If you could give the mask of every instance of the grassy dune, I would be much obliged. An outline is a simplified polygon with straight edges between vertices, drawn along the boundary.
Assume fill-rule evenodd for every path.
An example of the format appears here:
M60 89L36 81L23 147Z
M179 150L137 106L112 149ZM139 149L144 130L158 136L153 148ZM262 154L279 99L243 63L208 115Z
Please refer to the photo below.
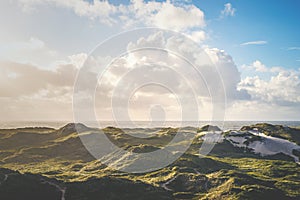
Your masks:
M278 154L264 157L246 148L239 148L225 138L227 133L222 133L224 139L216 144L210 154L203 158L199 157L199 149L203 142L203 135L209 128L203 127L198 129L189 127L181 129L181 131L190 131L196 134L195 138L187 152L172 164L162 169L147 173L132 174L114 170L94 159L82 144L77 132L92 134L99 132L99 130L86 127L82 125L76 130L74 124L69 124L57 130L48 128L29 128L5 130L0 130L0 161L1 165L0 176L0 199L16 199L25 197L29 199L80 199L300 199L300 166L288 155ZM128 151L139 153L151 152L161 148L170 142L178 129L173 128L155 129L121 129L109 127L102 130L107 137L118 146ZM265 124L260 124L242 128L243 131L258 129L266 134L299 143L299 129L276 126ZM136 138L131 134L152 134L147 138ZM250 143L260 138L251 137ZM217 131L216 126L212 130Z

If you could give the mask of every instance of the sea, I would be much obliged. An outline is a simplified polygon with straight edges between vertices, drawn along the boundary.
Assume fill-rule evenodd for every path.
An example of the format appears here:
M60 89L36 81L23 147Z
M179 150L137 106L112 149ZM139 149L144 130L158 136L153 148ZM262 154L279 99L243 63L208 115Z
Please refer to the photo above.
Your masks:
M215 125L219 127L223 130L237 130L244 126L260 123L268 123L276 125L280 125L292 127L300 127L300 121L223 121L181 121L157 121L153 122L145 121L129 121L131 122L125 121L120 122L110 121L98 121L98 127L93 128L104 128L110 126L122 128L145 128L168 127L184 127L188 126L195 127L201 127L207 125ZM46 127L58 129L64 126L69 123L74 123L71 121L0 121L0 129L11 129L15 128L34 127Z

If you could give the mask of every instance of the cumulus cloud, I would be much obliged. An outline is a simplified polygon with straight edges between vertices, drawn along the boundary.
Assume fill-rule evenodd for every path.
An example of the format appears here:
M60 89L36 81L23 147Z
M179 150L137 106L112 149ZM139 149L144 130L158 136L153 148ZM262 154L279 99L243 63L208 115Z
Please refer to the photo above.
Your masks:
M274 69L276 68L268 69L261 61L257 60L255 61L249 65L242 65L242 69L253 70L257 72L267 72L272 70L276 70Z
M224 50L220 50L216 48L206 48L205 50L208 54L217 67L222 78L226 92L227 97L228 99L228 103L230 103L235 100L245 100L250 98L249 94L242 88L237 88L238 83L241 81L240 73L239 72L236 65L233 60L231 56L227 54ZM211 81L213 81L213 78L211 78Z
M22 7L25 12L31 12L35 10L36 6L45 5L51 5L59 7L61 7L73 10L76 14L83 17L87 17L93 20L97 19L101 22L107 24L111 24L115 22L111 16L112 15L117 11L117 7L111 4L107 1L103 1L95 0L92 4L86 1L80 0L27 0L18 0L18 1Z
M192 63L195 63L200 71L208 86L217 90L221 89L218 84L214 86L218 81L215 79L221 78L224 85L227 96L231 99L238 98L242 98L240 95L240 91L237 90L237 85L240 81L240 75L236 66L231 56L224 51L216 48L211 48L207 47L203 48L200 48L190 41L183 41L173 37L165 39L162 34L158 32L158 33L143 39L139 40L137 45L133 46L131 44L130 48L142 47L149 43L153 44L157 47L165 49L165 48L175 52L180 52L180 55L184 57ZM186 74L190 75L196 72L190 71L192 66L188 66L188 63L183 63L180 59L176 59L172 56L167 56L159 52L151 52L146 55L151 55L153 59L152 61L156 61L158 60L164 62L168 66L174 66L174 68L181 72L182 75ZM202 83L197 85L203 88L198 89L201 91L206 91L205 87ZM142 57L144 54L135 54L136 57ZM165 78L171 77L175 80L175 76L168 76L166 73ZM177 83L173 83L173 85L181 85ZM151 62L151 60L142 60L144 61ZM220 77L216 76L220 74Z
M198 43L201 43L205 41L208 37L206 33L204 32L206 31L193 31L189 34L187 35L193 40Z
M244 90L250 95L250 99L243 101L236 100L228 110L227 114L231 116L232 119L251 120L292 120L299 119L299 115L293 111L300 109L300 87L300 69L287 69L277 66L269 67L260 61L257 60L247 65L242 65L241 69L242 79L238 86L238 90Z
M284 112L283 107L296 108L299 104L299 70L285 70L279 67L268 68L259 60L243 67L256 72L262 72L271 78L247 75L241 80L240 74L231 56L224 51L216 48L204 47L204 51L197 50L193 43L172 38L166 38L161 32L138 39L127 45L129 50L151 45L152 47L165 48L178 52L188 60L197 64L203 77L198 77L187 62L165 51L157 51L135 52L120 58L111 64L95 94L97 100L95 104L100 117L112 119L111 111L112 107L110 100L114 94L119 103L123 97L113 92L119 85L123 91L129 90L135 87L133 80L137 83L144 80L157 82L161 79L166 86L170 85L173 91L180 96L189 96L189 86L195 87L199 99L203 100L202 110L210 114L209 99L206 83L216 94L224 88L227 95L231 114L236 116L240 113L247 112L251 114L249 107L253 108L253 116L263 112L268 112L275 108L271 105L278 105L278 110ZM56 63L53 70L47 70L40 65L24 64L13 62L2 62L0 68L0 99L2 106L1 112L9 114L8 118L15 119L29 115L38 119L56 119L57 115L68 118L72 116L71 102L74 80L77 72L87 58L87 54L82 53L69 56L66 61ZM206 40L209 35L202 29L206 26L204 12L192 4L182 4L171 1L156 2L152 1L133 0L125 5L118 5L112 4L107 1L100 1L96 0L92 2L81 0L17 0L26 12L38 11L39 6L50 6L69 9L78 16L99 21L104 24L124 28L142 26L152 26L175 30L183 32L196 42L200 43ZM175 120L180 114L175 96L170 95L170 91L153 87L144 87L129 99L129 112L138 117L147 120L149 108L158 108L153 102L163 106L169 119ZM20 42L12 48L28 52L15 54L19 56L23 55L30 61L43 56L38 56L40 52L51 52L47 47L46 43L35 37L31 37L26 41ZM224 7L221 16L235 16L236 9L228 2ZM90 65L106 66L108 57L95 57ZM85 77L86 83L82 84L82 88L87 87L89 81L94 81L96 71L92 71ZM240 46L268 44L266 40L243 42ZM217 69L224 85L220 87L214 68ZM20 62L20 59L11 58ZM170 69L176 69L179 73ZM41 114L39 110L45 111Z
M265 65L260 62L261 61L255 60L257 61L254 61L252 65L256 71L261 72L267 72L268 70Z
M117 109L118 116L124 120L128 119L120 114L129 112L133 113L134 119L147 120L152 109L158 105L162 106L168 120L181 120L180 115L181 113L178 104L178 100L185 109L195 111L196 107L187 103L193 99L199 102L197 109L201 110L201 119L210 119L213 106L210 98L218 98L224 102L221 96L226 92L228 103L232 103L235 99L249 99L249 95L242 89L238 89L237 85L240 81L240 75L234 62L231 57L222 50L206 47L202 49L188 38L165 34L161 30L138 38L128 43L126 49L128 53L114 60L102 73L95 95L96 99L95 103L98 117L107 120L112 120L112 110ZM90 83L92 78L96 76L97 68L101 69L109 63L109 59L103 63L103 58L93 54L88 58L87 62L89 66L96 66L83 79L84 87L80 85L81 92L88 91L88 84L84 84L84 79ZM188 120L195 120L194 115ZM196 66L192 66L193 62Z
M110 25L116 24L120 24L125 27L130 27L138 25L154 26L162 28L171 29L179 31L188 29L189 28L200 28L205 26L204 13L200 9L193 5L187 4L174 4L170 1L160 2L151 1L145 2L142 0L133 0L128 4L113 5L107 1L94 0L92 3L82 0L47 0L43 1L37 0L18 0L19 3L25 11L30 11L38 6L45 5L49 5L71 9L76 14L83 17L86 17L92 20L98 20L102 23Z
M88 56L86 53L78 53L80 54L75 54L68 57L70 61L70 65L71 64L75 66L78 68L82 67Z
M232 7L232 4L230 3L226 3L225 5L224 3L224 8L221 12L221 17L232 16L234 16L236 11L236 9Z
M162 3L161 7L153 17L153 22L148 23L150 24L154 23L153 24L163 28L179 30L183 30L189 28L197 27L201 27L205 26L204 17L204 13L198 8L193 5L182 7L177 7L168 2L163 2L165 3Z
M129 111L138 118L147 120L149 109L158 104L164 107L166 117L173 120L180 119L181 112L178 108L177 97L194 98L192 90L196 91L196 97L200 102L199 107L202 111L202 119L206 119L211 112L209 89L217 94L226 92L229 102L239 99L247 99L249 95L241 88L236 88L241 78L233 59L221 49L205 47L203 50L190 40L165 35L161 32L156 32L133 41L127 45L127 49L130 53L119 58L112 63L103 75L95 94L96 101L95 105L100 118L112 119L112 110L111 97L115 98L116 105L124 105L119 103L124 100L123 92L130 91L145 82L161 83L163 87L158 90L158 85L150 87L146 86L137 91L134 98L129 101ZM68 57L68 60L56 66L53 70L49 70L29 64L22 64L14 62L1 62L0 67L0 98L3 105L17 115L22 115L30 108L35 109L39 106L43 106L43 113L35 113L37 118L44 119L52 118L55 113L60 113L59 109L65 112L64 117L71 118L73 89L76 74L85 61L94 68L83 79L87 82L80 86L83 90L92 81L96 81L97 66L103 68L111 58L90 56L87 60L87 54L79 53ZM171 50L169 51L158 50L130 51L148 46ZM198 72L192 67L189 62L197 64ZM177 52L187 60L175 55L170 52ZM187 109L195 109L193 106ZM125 99L127 104L129 98Z
M274 105L285 106L293 106L300 103L300 70L287 70L280 68L270 68L269 71L275 74L271 76L271 78L266 80L257 76L247 77L242 80L239 85L239 88L247 91L251 96L255 100L269 103Z

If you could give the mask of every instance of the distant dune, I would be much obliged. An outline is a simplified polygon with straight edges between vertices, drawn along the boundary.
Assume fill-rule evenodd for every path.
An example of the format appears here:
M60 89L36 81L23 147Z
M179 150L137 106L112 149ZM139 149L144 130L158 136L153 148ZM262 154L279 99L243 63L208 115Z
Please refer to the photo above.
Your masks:
M0 129L0 199L122 199L259 199L300 199L300 167L299 163L300 153L300 129L285 126L262 123L244 126L237 130L229 130L223 131L217 126L170 128L126 128L108 127L101 129L88 127L83 124L71 123L57 129L44 127L28 128ZM169 144L178 131L194 134L194 138L188 150L178 159L167 167L147 173L130 174L114 170L95 159L83 145L79 135L104 134L117 146L129 152L128 156L135 155L134 159L127 159L130 157L118 157L118 153L114 152L107 156L108 162L113 162L117 165L133 164L144 153L156 151ZM199 157L199 150L204 142L216 143L210 154L204 157Z

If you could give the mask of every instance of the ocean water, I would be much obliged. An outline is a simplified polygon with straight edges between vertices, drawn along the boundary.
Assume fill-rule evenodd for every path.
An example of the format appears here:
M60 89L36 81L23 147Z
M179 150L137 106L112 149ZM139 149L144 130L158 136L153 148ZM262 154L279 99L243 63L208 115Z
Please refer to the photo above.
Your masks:
M124 121L120 122L108 121L99 121L98 123L100 128L104 128L108 126L112 126L122 128L143 128L166 127L186 127L184 126L201 127L208 124L215 125L219 127L223 130L238 130L243 126L250 125L258 123L262 123L262 121L228 121L220 122L202 121L196 122L198 121L167 121L163 122L159 121L152 122L146 121L138 121L128 122ZM0 124L0 129L22 128L25 127L48 127L57 129L69 123L73 123L70 121L11 121L5 122L1 121ZM300 121L263 121L264 123L268 123L276 125L281 125L293 127L300 127Z

